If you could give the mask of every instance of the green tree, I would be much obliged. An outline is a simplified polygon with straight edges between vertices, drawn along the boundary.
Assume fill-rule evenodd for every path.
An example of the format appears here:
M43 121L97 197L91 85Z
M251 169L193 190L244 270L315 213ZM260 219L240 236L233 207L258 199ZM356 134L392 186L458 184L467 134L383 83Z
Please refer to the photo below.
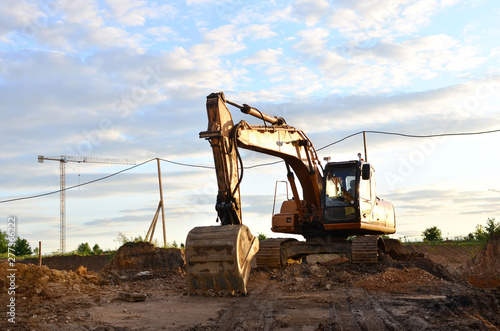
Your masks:
M266 240L267 238L267 236L263 233L258 233L258 237L259 241Z
M423 238L424 236L424 241L433 242L438 242L443 240L442 237L442 233L440 229L438 227L434 226L426 229L422 234Z
M7 232L4 232L0 230L0 254L3 253L7 253L8 251L8 239Z
M464 239L468 241L474 241L475 239L475 237L473 233L469 233Z
M98 244L95 244L92 249L94 255L99 255L103 253L103 251L99 246Z
M495 223L495 218L488 218L486 224L485 231L487 232L488 236L488 238L497 233L500 233L500 223L496 222Z
M14 247L14 252L15 256L19 256L30 255L32 254L32 250L30 245L27 241L26 239L22 239L19 237L17 237Z
M485 229L483 225L478 224L477 226L476 224L476 228L474 232L474 237L476 241L481 241L483 242L488 240L488 234Z
M79 244L79 245L76 251L77 253L77 254L85 256L86 255L91 255L92 253L92 251L89 244L86 242L87 243L83 243Z

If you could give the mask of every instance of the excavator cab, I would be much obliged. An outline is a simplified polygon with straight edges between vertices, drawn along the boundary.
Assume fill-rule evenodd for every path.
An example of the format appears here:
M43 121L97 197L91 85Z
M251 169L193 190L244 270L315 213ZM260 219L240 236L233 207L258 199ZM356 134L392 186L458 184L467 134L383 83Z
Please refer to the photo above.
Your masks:
M322 207L324 215L324 226L326 230L349 231L349 235L356 234L370 234L391 233L395 233L395 217L393 205L388 202L382 200L377 197L375 181L374 170L369 163L362 161L346 161L344 162L333 162L326 164L324 172L324 179L322 197Z
M330 163L326 166L324 178L324 199L323 197L325 223L342 223L359 220L360 193L359 186L365 187L367 185L360 178L361 168L360 161L351 162Z

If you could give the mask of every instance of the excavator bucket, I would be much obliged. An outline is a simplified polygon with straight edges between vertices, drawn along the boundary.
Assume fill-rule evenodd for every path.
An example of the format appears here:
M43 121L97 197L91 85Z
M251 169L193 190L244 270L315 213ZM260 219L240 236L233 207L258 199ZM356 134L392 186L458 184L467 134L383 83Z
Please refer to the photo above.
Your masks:
M249 277L251 267L250 262L259 249L259 242L257 238L253 236L248 228L244 225L225 225L220 226L196 227L189 232L186 241L186 248L185 252L186 260L186 268L189 292L194 293L198 291L204 293L210 289L216 292L226 291L230 293L239 292L245 296L247 293L246 285Z

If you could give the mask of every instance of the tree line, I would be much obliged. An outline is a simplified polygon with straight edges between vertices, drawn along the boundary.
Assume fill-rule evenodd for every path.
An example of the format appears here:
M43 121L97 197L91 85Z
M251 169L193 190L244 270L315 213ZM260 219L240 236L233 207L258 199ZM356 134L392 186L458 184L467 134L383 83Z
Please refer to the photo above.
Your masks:
M495 222L495 218L488 218L486 222L486 227L480 224L476 225L475 231L470 233L466 236L461 238L457 238L458 240L465 241L485 243L490 239L490 237L496 234L500 234L500 223ZM442 232L437 226L433 226L426 229L422 234L424 242L439 242L443 241Z
M26 239L23 239L17 236L13 248L11 245L11 252L17 257L28 255L32 255L33 251L30 245ZM9 238L6 231L5 232L0 230L0 254L8 253L9 249ZM38 247L34 250L38 251Z

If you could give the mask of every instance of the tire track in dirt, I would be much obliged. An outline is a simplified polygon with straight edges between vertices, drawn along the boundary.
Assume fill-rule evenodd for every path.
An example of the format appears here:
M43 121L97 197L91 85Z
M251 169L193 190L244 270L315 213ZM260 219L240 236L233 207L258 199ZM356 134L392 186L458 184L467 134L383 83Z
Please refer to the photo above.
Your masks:
M332 305L330 309L331 318L331 322L325 325L324 330L346 331L355 330L365 331L370 330L402 330L403 328L388 312L362 288L350 288L348 289L341 289L335 290L329 295L332 300Z
M340 289L338 290L334 290L330 297L332 300L330 312L331 316L331 322L325 326L327 330L331 329L336 331L351 330L360 330L358 323L352 314L350 306L353 297L349 295L349 291L345 289Z
M269 291L270 286L266 285L252 290L251 294L245 297L235 298L227 309L224 309L219 312L219 316L213 329L224 330L272 330L274 311L273 301L266 298L271 298ZM199 330L204 330L211 327L206 325L204 326L200 326Z
M360 288L353 288L348 290L349 294L350 302L350 310L354 319L355 319L358 324L360 330L366 331L369 330L382 330L386 329L384 321L386 317L379 316L382 311L374 309L374 302L373 298L368 295L364 289ZM396 324L395 322L390 324Z
M378 330L401 330L406 329L383 307L383 303L379 302L371 296L362 288L341 288L328 291L300 292L289 293L284 289L271 285L267 285L263 287L255 288L248 297L233 299L230 306L220 311L218 318L210 325L202 325L191 330L213 329L226 330L323 330L346 331L357 330L361 331Z
M392 313L388 311L385 307L386 307L387 303L376 300L371 295L367 294L367 300L369 300L373 309L373 310L379 319L383 324L383 330L394 331L404 330L408 328L403 327L393 315Z

